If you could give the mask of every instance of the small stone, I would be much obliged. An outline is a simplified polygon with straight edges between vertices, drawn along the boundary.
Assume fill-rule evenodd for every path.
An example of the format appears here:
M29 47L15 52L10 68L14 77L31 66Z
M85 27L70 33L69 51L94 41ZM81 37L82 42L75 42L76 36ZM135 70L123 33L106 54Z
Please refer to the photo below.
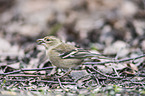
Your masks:
M71 72L71 76L75 79L77 79L83 76L88 75L88 72L85 70L74 70Z
M129 49L127 43L126 43L122 41L118 41L120 40L117 41L111 45L105 48L104 50L104 54L107 55L118 55L118 57L122 57L126 56L129 52Z

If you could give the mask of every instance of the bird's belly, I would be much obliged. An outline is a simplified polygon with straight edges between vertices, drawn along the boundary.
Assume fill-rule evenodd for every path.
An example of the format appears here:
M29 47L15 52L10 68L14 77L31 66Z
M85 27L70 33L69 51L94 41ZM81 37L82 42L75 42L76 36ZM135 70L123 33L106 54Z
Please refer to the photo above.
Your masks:
M62 68L72 68L77 66L80 65L82 60L76 59L60 59L60 57L50 57L50 59L51 63L57 67ZM58 59L59 59L59 60L58 61Z
M58 56L60 55L52 52L48 53L52 55L49 55L49 59L52 64L57 67L62 68L72 68L77 66L81 64L82 60L80 59L64 59Z
M82 60L80 59L64 59L59 56L60 54L58 52L54 51L47 51L46 54L50 57L48 57L51 63L55 66L61 68L72 68L77 66L81 64Z

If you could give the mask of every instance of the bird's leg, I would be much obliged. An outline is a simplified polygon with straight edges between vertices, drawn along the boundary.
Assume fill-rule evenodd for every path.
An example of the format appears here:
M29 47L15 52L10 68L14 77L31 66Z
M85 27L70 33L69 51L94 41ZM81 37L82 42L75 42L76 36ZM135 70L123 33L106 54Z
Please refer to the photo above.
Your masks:
M69 68L68 72L67 72L61 76L58 77L61 78L69 74L71 74L69 73L73 70L70 68Z

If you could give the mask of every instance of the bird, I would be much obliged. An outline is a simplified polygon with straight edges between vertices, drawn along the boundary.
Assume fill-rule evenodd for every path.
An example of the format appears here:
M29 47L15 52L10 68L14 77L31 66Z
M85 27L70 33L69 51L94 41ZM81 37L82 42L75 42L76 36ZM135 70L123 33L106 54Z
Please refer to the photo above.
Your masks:
M54 36L47 36L45 37L37 40L38 45L43 45L45 47L46 51L46 55L50 62L55 66L59 68L70 69L77 67L77 66L82 64L84 62L85 58L89 58L94 56L98 56L98 54L96 54L92 53L87 50L83 50L85 49L75 47L74 45L63 42L58 38Z

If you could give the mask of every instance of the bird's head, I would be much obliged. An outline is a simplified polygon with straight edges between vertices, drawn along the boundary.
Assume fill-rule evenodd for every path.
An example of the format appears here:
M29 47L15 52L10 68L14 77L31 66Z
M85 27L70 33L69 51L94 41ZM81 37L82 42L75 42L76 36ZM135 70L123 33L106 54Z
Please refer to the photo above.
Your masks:
M47 49L52 46L53 46L57 45L61 43L61 40L53 36L47 36L41 39L38 39L37 42L39 45L42 45Z

